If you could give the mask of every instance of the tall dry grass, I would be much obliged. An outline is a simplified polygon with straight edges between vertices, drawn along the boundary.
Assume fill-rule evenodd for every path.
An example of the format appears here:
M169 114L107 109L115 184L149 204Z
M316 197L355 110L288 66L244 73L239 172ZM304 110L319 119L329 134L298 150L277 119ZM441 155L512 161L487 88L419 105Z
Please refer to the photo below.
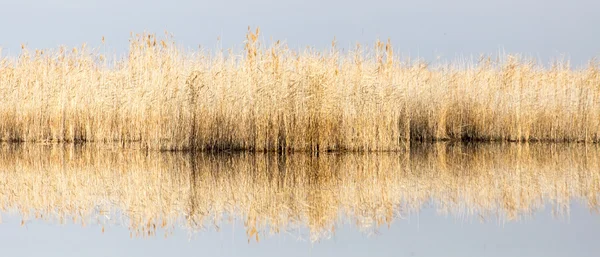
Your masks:
M390 151L404 149L410 141L454 140L459 141L559 141L600 142L600 70L597 63L592 62L585 68L573 69L565 62L559 62L547 67L517 56L507 55L494 59L482 58L478 61L458 61L445 64L428 64L422 61L403 58L392 49L391 43L376 42L374 47L365 49L359 45L351 51L341 51L332 42L332 49L325 51L307 50L295 51L278 42L265 47L258 30L248 32L244 52L222 51L184 51L168 39L160 40L153 35L132 36L128 56L108 61L102 52L84 47L29 51L26 47L18 57L4 57L0 62L0 141L39 142L105 142L125 144L135 143L149 149L178 150L323 151Z
M426 208L435 208L440 214L462 219L480 219L484 221L503 222L527 218L544 208L550 208L555 215L567 216L574 201L588 206L591 211L600 211L600 149L597 145L531 144L494 144L460 145L440 143L430 146L413 145L408 153L322 154L318 157L308 154L277 155L240 153L234 154L188 154L114 150L98 146L84 146L9 144L0 146L0 207L2 211L21 215L24 225L31 219L43 219L58 223L71 222L106 227L117 225L128 227L132 236L150 236L164 232L168 235L179 227L193 231L213 227L218 229L223 223L243 222L249 238L258 240L273 233L299 233L313 240L327 238L340 226L349 223L366 232L372 232L399 219L408 218Z

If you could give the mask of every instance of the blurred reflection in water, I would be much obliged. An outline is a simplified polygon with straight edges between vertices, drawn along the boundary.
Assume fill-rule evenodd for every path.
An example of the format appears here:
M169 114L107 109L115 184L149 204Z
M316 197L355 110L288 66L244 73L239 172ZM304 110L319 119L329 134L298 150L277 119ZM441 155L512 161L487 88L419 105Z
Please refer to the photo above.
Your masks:
M128 226L131 237L169 236L178 226L193 232L209 227L218 229L236 219L243 221L248 239L256 242L265 237L307 229L311 241L326 239L345 223L368 234L397 220L417 214L425 207L432 207L440 214L463 218L477 218L484 222L509 222L531 216L537 210L548 207L557 216L568 217L571 201L580 201L593 211L598 212L600 195L600 147L578 144L482 144L470 145L440 143L417 145L402 153L341 154L337 153L315 155L297 154L282 155L237 153L223 154L190 154L149 152L134 150L117 150L95 146L25 145L0 145L0 205L2 211L17 214L25 225L32 218L50 222L100 226Z

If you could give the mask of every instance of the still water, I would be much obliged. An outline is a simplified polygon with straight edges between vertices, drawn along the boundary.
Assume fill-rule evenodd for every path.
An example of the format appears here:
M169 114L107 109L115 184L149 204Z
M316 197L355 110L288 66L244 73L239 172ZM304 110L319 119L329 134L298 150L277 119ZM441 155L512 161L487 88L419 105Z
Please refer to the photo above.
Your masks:
M0 145L0 247L4 256L161 256L182 255L239 256L596 256L600 250L600 146L578 144L462 144L441 143L414 145L402 152L360 154L356 153L296 154L283 155L238 153L204 154L163 153L104 146Z

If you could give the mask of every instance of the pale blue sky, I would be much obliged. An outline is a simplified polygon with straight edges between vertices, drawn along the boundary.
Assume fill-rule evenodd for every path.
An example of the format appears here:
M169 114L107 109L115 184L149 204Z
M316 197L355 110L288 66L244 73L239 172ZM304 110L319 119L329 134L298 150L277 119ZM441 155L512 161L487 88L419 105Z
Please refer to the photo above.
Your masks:
M93 46L99 46L101 36L106 36L108 46L120 53L126 48L129 33L147 31L162 34L165 29L174 34L178 43L187 47L195 47L200 44L208 48L215 48L217 36L222 37L222 46L229 47L242 44L247 26L261 26L265 39L273 38L287 41L291 47L314 46L321 49L328 46L335 35L341 47L348 47L358 41L371 43L378 37L384 39L391 38L395 46L403 53L430 59L439 56L448 59L482 53L495 53L503 49L508 52L521 53L547 61L565 54L571 57L574 64L586 63L591 57L600 57L600 15L596 15L600 7L600 0L509 0L501 1L467 0L443 1L432 0L416 1L349 0L341 1L310 0L302 1L257 0L253 1L196 1L112 0L84 1L74 0L34 1L30 0L14 1L1 0L0 5L0 46L4 48L4 55L18 53L21 42L32 48L48 48L62 44L73 46L86 42Z

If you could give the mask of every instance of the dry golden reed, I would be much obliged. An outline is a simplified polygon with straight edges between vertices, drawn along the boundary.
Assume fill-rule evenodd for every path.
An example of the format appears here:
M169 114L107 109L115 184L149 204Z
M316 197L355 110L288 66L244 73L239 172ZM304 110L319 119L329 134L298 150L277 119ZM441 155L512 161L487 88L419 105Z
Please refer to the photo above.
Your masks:
M260 30L248 30L244 51L237 53L232 50L211 52L182 50L168 38L161 40L154 35L143 34L131 37L128 56L110 61L100 51L81 48L30 51L24 46L19 57L5 57L0 60L0 141L37 142L104 142L125 144L136 143L148 149L171 150L236 150L289 152L294 151L393 151L403 149L412 141L543 141L600 142L600 70L596 61L581 69L572 69L566 61L546 66L510 54L494 59L482 57L479 61L458 61L445 64L430 65L422 61L406 59L394 52L390 43L376 42L374 47L365 49L359 45L350 51L340 51L333 41L331 50L323 51L309 50L294 51L278 41L267 47L260 40Z
M426 146L414 144L409 151L400 153L325 153L318 156L299 153L284 155L240 153L230 154L189 154L107 149L103 146L7 144L0 147L0 210L22 216L24 225L31 219L42 219L60 223L69 222L110 228L115 225L129 227L132 236L149 236L164 232L167 236L179 227L193 231L212 227L219 229L224 223L243 222L249 238L256 240L274 233L300 233L314 241L331 236L339 226L349 223L366 232L371 232L395 221L415 215L425 208L435 208L440 214L462 219L481 219L485 221L502 222L527 218L544 208L549 208L558 216L567 216L575 200L593 211L600 212L600 148L596 145L583 145L527 143L462 145L447 143Z

